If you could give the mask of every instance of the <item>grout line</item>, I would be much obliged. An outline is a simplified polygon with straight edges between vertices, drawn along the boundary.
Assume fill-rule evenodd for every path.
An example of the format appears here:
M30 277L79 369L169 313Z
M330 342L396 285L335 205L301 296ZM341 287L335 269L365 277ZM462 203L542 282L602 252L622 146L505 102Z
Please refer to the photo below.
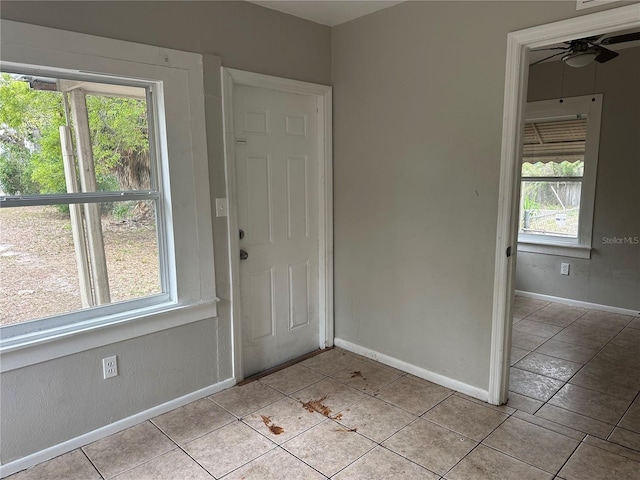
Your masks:
M86 453L82 447L81 447L77 450L80 450L85 457L90 463L93 467L98 473L102 479L105 479L106 478L100 471L91 459Z

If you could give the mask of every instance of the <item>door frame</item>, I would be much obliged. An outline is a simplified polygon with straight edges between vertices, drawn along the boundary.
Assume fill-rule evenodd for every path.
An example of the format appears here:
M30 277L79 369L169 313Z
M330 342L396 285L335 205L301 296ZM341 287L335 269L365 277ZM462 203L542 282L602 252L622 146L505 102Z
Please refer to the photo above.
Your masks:
M333 271L333 213L332 160L332 87L228 68L221 66L222 95L225 167L225 177L228 205L228 215L227 220L228 232L231 310L233 344L233 376L237 383L244 378L242 354L242 317L240 295L239 256L234 253L239 252L238 223L235 160L235 136L233 118L233 90L236 85L264 88L284 92L315 97L318 117L317 126L318 152L318 175L317 190L318 194L319 280L319 349L334 346Z
M604 34L624 29L640 27L640 4L634 4L509 33L507 37L507 49L499 193L495 263L489 391L489 403L498 405L506 402L508 393L512 324L511 319L515 288L514 279L516 260L519 209L516 201L519 197L521 172L519 167L527 92L529 61L529 50L587 36ZM508 248L512 248L514 254L507 258L506 253Z

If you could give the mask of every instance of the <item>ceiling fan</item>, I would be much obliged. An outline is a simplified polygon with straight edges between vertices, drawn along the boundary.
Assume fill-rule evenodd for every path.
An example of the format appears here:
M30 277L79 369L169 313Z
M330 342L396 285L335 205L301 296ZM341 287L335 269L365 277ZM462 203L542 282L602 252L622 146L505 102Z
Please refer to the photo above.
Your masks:
M640 32L634 32L620 35L612 36L601 39L601 36L588 37L564 42L566 46L543 48L536 51L555 50L563 50L531 64L532 66L558 56L563 55L562 60L568 65L574 67L583 67L589 64L594 60L600 63L604 63L613 59L620 54L603 46L610 45L640 40Z

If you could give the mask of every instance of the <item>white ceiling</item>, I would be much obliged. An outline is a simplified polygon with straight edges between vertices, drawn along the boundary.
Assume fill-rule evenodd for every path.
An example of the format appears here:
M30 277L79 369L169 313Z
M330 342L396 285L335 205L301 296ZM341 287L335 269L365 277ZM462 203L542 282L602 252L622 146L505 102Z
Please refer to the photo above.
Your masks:
M286 1L274 0L258 0L250 2L268 8L276 10L312 21L324 25L331 26L335 26L349 21L389 7L401 3L405 0L396 1L376 0L327 0L323 1L307 0L290 0Z

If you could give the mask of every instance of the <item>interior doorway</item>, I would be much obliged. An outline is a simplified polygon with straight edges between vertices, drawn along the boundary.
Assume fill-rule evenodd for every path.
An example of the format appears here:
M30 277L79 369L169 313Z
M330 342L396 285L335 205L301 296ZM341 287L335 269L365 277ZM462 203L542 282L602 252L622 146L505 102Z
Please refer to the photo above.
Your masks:
M640 6L632 5L510 33L507 40L507 61L505 85L504 119L501 160L501 167L494 289L491 361L489 387L489 403L500 404L507 402L509 379L511 340L511 326L515 284L515 251L517 244L521 174L520 169L524 127L524 116L527 94L529 55L530 50L576 39L640 27Z

